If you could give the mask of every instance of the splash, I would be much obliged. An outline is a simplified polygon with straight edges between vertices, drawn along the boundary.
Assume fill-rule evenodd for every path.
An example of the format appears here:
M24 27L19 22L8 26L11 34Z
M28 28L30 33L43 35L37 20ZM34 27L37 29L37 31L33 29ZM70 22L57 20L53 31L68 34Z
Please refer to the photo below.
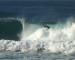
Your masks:
M27 51L36 51L41 50L44 51L42 50L43 48L45 52L46 51L56 53L56 52L60 52L65 54L69 54L75 52L75 22L73 21L69 21L71 20L74 18L69 18L69 20L66 24L61 24L61 23L54 25L55 26L50 25L50 28L47 28L37 24L30 24L26 23L24 18L21 19L17 18L17 20L21 22L23 28L22 31L19 36L20 36L20 41L15 41L11 40L13 41L7 40L2 40L4 39L0 40L1 45L0 43L0 50L2 50L3 52L3 50L18 51L26 52Z
M21 22L22 26L22 32L20 34L20 40L26 40L28 36L29 36L35 32L38 28L41 28L41 26L36 24L32 24L26 23L24 18L19 19L21 18L17 19Z

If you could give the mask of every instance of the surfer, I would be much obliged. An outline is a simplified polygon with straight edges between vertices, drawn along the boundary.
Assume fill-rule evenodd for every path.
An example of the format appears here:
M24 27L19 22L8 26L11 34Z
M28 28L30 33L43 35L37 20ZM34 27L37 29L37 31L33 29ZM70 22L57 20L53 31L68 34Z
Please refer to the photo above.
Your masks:
M46 28L48 29L51 28L47 25L42 25Z
M41 40L39 40L39 44L37 46L37 52L43 52L45 49L45 45L47 38L48 40L49 32L49 28L51 28L47 25L43 25L44 28L42 29L43 33L41 37Z

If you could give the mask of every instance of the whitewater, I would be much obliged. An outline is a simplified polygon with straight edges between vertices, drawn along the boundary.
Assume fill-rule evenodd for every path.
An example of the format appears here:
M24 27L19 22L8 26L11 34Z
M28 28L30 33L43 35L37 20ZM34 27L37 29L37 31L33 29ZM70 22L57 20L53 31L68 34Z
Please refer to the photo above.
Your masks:
M73 20L73 18L68 18L71 19L71 22L70 20L64 25L59 23L54 26L50 26L49 24L50 28L49 29L45 27L41 26L43 25L34 24L30 24L26 23L24 18L4 18L7 19L16 19L21 22L22 26L22 32L20 33L19 34L20 41L9 40L1 39L0 42L0 51L19 51L23 52L32 51L38 51L38 49L45 49L41 51L47 51L53 53L60 52L65 54L69 54L75 52L75 24L72 20Z

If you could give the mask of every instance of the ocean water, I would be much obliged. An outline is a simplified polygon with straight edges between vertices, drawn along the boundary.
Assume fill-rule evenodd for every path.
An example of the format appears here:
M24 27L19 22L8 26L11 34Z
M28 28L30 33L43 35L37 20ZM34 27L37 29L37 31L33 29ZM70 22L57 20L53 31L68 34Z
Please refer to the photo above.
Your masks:
M12 1L8 0L4 1L5 0L1 0L0 3L0 60L75 60L75 29L75 1L71 0L40 0L31 0L33 1L27 0L10 0Z
M75 59L74 55L75 57L75 36L74 38L75 34L75 26L74 19L73 17L69 17L67 22L63 23L53 24L55 25L51 24L46 24L46 26L38 24L34 24L26 23L24 18L1 18L2 19L1 24L1 25L4 29L4 24L8 29L9 25L8 24L12 25L11 24L16 21L17 21L16 23L18 27L19 25L18 29L21 29L17 35L17 36L19 40L15 40L16 38L13 40L12 39L14 38L9 39L11 40L7 39L11 36L8 37L6 34L7 40L6 38L2 38L6 36L2 34L0 41L0 59L3 60L73 60ZM6 33L7 32L11 32L6 29L7 31L2 30ZM15 31L15 27L12 28L10 26L11 30L12 31L13 31L12 29L14 28ZM6 22L5 20L9 20L7 21L11 20L10 22ZM17 32L19 31L16 28ZM51 28L48 28L49 26ZM4 21L2 20L4 19ZM47 25L48 27L46 27ZM1 29L0 31L2 31ZM19 28L20 27L22 28Z

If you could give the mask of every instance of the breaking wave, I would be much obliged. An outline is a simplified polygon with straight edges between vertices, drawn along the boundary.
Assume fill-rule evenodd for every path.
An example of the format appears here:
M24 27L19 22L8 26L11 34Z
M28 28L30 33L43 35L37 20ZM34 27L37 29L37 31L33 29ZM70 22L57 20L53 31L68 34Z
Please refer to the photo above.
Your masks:
M53 25L48 24L48 26L51 28L48 28L38 24L30 24L26 23L24 18L14 18L12 19L16 19L21 22L22 25L22 29L21 33L18 34L20 41L8 40L1 39L0 42L0 51L6 51L4 50L9 51L7 50L12 51L20 51L24 52L29 51L40 51L38 50L42 51L46 51L56 53L56 52L60 52L65 54L69 54L75 52L75 25L74 18L69 18L67 22L62 24L63 23L60 23Z

